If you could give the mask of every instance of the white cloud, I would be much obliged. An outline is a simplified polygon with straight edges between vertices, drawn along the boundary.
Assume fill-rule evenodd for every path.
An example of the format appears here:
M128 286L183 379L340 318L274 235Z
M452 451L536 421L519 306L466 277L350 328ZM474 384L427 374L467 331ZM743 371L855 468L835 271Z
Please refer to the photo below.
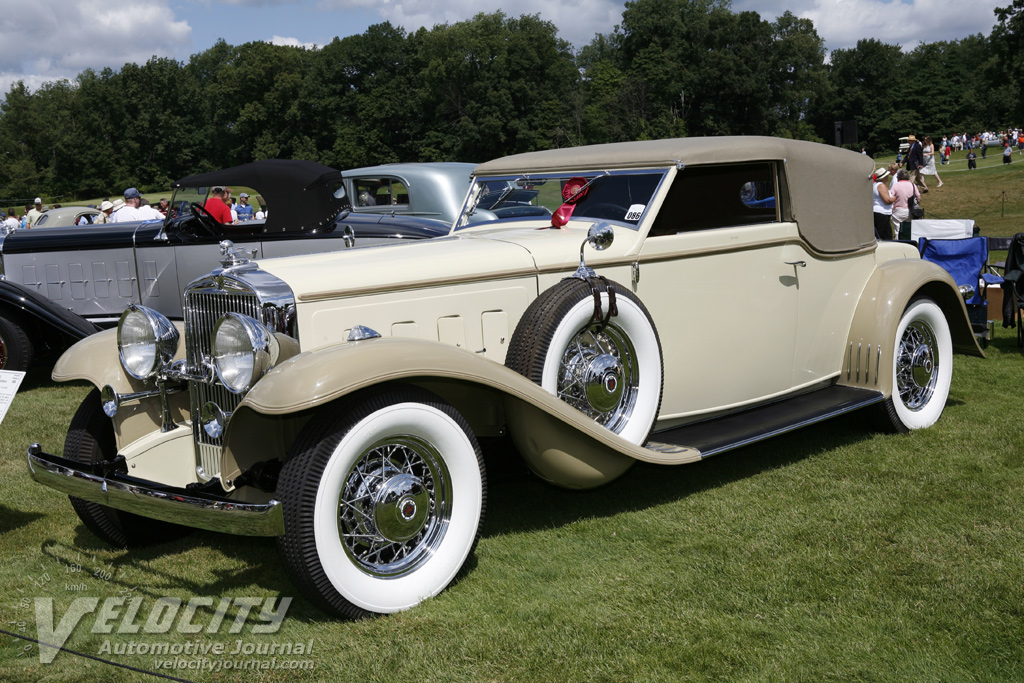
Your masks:
M316 49L319 47L316 43L306 42L302 42L293 37L283 37L275 35L267 41L273 45L295 47L300 47L308 49Z
M120 68L126 63L144 63L154 56L182 59L188 57L192 29L186 21L177 20L166 0L30 0L4 10L4 17L0 22L0 80L0 94L5 94L15 80L22 80L33 90L46 81L72 79L84 69Z
M830 50L854 47L859 39L872 38L891 44L899 44L907 51L922 43L957 40L975 34L989 35L996 22L994 7L1010 4L1009 0L874 0L733 0L732 11L754 10L760 13L763 19L772 20L787 10L797 16L811 19L819 36L823 38Z

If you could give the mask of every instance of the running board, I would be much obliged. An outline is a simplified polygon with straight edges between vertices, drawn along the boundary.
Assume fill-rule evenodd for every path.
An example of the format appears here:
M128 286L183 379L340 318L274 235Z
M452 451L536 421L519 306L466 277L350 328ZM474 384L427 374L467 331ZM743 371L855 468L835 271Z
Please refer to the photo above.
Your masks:
M703 458L778 435L870 405L884 401L884 396L881 392L845 386L833 385L829 387L723 417L654 433L645 447L658 452L671 452L681 446L697 449Z

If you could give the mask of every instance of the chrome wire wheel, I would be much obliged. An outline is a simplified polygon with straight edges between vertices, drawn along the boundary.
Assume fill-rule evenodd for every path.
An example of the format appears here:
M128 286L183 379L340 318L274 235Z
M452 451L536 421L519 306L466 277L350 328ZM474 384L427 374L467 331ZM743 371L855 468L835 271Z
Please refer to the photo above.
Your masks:
M444 462L434 447L425 441L412 436L391 436L369 447L352 467L345 479L338 506L339 535L346 553L364 571L374 576L385 577L395 576L414 570L419 564L433 556L443 540L451 518L451 479Z
M929 325L922 320L917 320L907 325L899 343L896 362L896 372L897 388L902 402L910 411L918 411L927 406L933 396L939 375L941 359L939 355L935 334Z
M911 301L903 313L894 331L891 364L891 393L880 406L882 425L901 433L932 426L942 414L950 390L952 377L952 339L948 322L942 310L932 299L922 297Z
M598 332L594 326L584 327L570 340L560 360L557 378L556 396L612 431L619 432L632 414L636 403L640 382L640 375L636 352L629 338L620 327L613 323Z
M301 430L279 475L278 492L283 508L285 532L277 541L290 576L307 597L329 613L355 618L404 611L441 592L456 579L478 541L486 503L485 473L479 444L462 415L437 395L418 387L398 384L368 388L322 410Z

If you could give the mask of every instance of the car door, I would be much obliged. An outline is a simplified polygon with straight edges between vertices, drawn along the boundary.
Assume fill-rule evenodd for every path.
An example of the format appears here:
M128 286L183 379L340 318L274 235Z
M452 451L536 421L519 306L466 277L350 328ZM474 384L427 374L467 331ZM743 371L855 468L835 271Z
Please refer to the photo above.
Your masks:
M776 170L772 162L688 168L677 173L639 254L635 291L650 311L660 334L664 356L665 382L661 413L663 422L677 418L691 418L770 399L792 390L794 353L798 337L799 306L798 265L787 246L799 238L797 224L784 220L775 200Z

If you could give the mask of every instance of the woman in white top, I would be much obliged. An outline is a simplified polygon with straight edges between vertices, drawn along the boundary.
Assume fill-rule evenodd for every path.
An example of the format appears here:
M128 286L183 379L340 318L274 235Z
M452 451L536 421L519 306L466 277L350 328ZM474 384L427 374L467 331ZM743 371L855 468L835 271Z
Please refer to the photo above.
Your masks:
M920 170L921 174L934 176L938 182L937 187L942 187L943 183L936 169L934 155L934 146L931 138L927 136L924 139L923 151L923 156L925 164Z
M881 240L892 239L893 234L891 221L893 198L884 180L890 176L890 172L885 168L878 168L873 177L873 208L874 228L876 239Z

